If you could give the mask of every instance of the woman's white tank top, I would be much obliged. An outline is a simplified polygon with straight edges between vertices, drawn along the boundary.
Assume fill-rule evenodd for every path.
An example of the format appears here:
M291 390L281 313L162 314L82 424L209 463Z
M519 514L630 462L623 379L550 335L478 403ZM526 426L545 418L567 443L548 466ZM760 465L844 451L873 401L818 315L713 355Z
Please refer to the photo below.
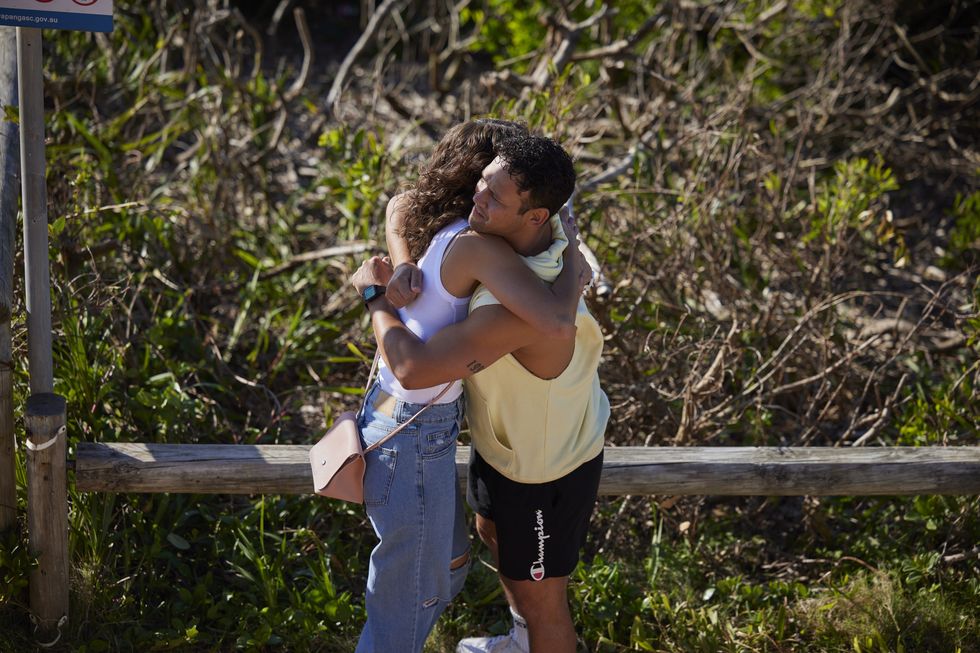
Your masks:
M456 235L468 226L466 219L459 219L441 230L434 236L418 264L422 272L422 291L415 301L398 311L400 318L406 326L422 340L426 341L443 328L466 318L470 297L458 298L447 291L441 282L441 266L446 249ZM378 380L383 390L394 397L410 403L426 404L445 388L444 384L429 388L410 390L403 388L381 357L378 363ZM448 403L456 400L462 392L462 381L456 380L445 394L440 398L439 403Z

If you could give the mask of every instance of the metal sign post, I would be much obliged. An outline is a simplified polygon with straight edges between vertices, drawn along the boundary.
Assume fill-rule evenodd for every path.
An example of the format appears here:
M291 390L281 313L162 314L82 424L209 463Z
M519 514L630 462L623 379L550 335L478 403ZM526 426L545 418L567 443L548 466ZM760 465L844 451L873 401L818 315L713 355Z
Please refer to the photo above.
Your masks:
M50 281L48 259L48 223L45 172L44 125L41 48L42 44L41 30L31 28L17 28L19 101L20 107L21 170L24 243L26 306L28 314L28 345L31 393L49 393L53 391Z
M63 398L53 394L51 303L48 248L48 218L45 174L44 119L41 28L105 31L112 30L112 0L0 0L0 25L16 25L17 35L22 205L24 218L25 278L26 307L28 312L28 350L31 394L27 402L25 418L27 459L29 550L39 563L30 576L30 600L31 612L44 646L51 646L60 639L68 618L69 589L68 580L68 541L66 404Z

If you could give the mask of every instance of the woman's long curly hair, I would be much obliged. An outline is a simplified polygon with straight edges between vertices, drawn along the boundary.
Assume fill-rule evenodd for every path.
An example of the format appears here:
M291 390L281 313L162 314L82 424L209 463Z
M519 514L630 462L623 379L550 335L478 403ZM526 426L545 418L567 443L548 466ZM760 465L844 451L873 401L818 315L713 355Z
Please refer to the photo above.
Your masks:
M495 158L497 145L507 138L527 132L527 128L519 123L496 119L478 119L465 122L451 128L438 143L429 159L420 168L418 182L406 194L405 207L406 214L399 233L407 240L412 258L417 261L425 251L434 235L456 219L468 216L472 208L476 185L484 168Z

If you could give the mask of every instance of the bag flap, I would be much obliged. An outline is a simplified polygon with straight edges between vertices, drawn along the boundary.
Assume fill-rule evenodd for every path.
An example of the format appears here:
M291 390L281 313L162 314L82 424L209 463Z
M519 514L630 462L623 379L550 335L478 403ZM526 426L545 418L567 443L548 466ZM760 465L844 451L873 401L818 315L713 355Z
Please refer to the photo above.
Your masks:
M310 449L309 458L313 476L315 491L321 490L341 468L361 455L362 447L356 423L356 415L352 412L345 412L336 419L333 425L320 440Z

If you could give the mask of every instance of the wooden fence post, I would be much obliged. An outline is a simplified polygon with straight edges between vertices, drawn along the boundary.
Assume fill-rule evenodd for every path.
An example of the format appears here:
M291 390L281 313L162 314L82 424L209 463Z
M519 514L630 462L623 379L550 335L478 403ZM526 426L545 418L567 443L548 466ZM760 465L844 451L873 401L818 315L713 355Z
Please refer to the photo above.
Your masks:
M4 106L17 105L16 68L16 33L14 28L0 28L0 531L15 526L17 517L16 506L15 446L13 411L12 354L10 321L13 299L13 259L19 187L19 154L18 131L15 124L4 120L2 114Z
M33 570L30 577L30 602L32 614L37 621L38 636L50 641L61 637L60 629L67 623L69 590L68 583L68 554L67 471L66 402L64 398L50 393L32 394L28 399L25 419L27 435L28 516L29 550L38 559L38 567Z

